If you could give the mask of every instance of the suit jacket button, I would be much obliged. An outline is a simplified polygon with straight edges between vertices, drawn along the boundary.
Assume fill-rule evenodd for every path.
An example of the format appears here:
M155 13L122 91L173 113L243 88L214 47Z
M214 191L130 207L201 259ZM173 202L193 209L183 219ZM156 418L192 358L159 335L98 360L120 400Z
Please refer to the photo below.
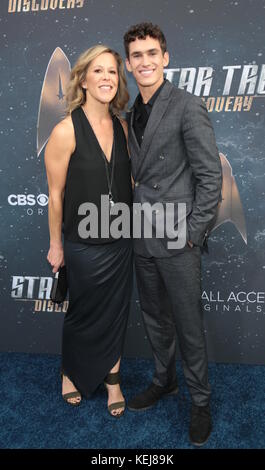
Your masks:
M160 155L159 158L160 160L164 160L166 158L162 155Z
M158 184L154 184L153 187L153 189L157 190L158 188L159 190L159 185Z
M135 181L135 186L138 187L140 183L137 181L136 183Z

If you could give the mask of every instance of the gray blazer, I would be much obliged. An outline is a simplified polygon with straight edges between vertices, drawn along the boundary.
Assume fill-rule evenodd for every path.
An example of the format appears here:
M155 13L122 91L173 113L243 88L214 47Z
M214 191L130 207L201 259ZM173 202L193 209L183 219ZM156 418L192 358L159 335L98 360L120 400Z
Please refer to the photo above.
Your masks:
M221 164L213 130L206 107L201 98L195 96L174 86L167 80L155 102L145 130L141 148L139 146L133 129L134 107L127 115L129 131L129 148L131 159L133 177L135 182L134 195L134 203L141 203L148 202L152 205L157 202L186 203L187 238L199 246L203 246L208 236L210 226L215 216L221 192L222 178ZM134 246L135 252L144 256L167 257L176 254L176 250L169 250L167 244L169 240L166 236L162 238L143 238L143 232L141 238L134 238ZM175 217L177 221L177 203Z

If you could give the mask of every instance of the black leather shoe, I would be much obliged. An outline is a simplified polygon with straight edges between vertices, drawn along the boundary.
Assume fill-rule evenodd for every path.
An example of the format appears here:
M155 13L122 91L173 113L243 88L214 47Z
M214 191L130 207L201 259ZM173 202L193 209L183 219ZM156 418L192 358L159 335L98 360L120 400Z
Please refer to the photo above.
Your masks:
M162 397L167 396L174 395L178 393L178 386L176 382L174 384L168 387L162 387L157 385L153 383L144 391L138 395L128 402L127 408L132 411L142 411L150 408L156 404Z
M205 444L209 437L212 429L212 423L210 409L209 405L205 406L197 406L193 404L191 412L191 419L189 433L191 443L196 446L201 446Z

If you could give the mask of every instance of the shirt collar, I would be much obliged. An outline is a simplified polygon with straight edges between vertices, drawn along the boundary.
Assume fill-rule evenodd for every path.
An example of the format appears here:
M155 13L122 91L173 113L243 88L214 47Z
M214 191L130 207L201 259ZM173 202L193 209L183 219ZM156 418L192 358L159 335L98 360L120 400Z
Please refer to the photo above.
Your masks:
M134 103L134 107L135 107L137 111L140 111L142 105L143 106L153 107L155 101L160 93L166 82L165 78L163 82L160 86L145 105L143 102L142 97L140 93L138 94Z

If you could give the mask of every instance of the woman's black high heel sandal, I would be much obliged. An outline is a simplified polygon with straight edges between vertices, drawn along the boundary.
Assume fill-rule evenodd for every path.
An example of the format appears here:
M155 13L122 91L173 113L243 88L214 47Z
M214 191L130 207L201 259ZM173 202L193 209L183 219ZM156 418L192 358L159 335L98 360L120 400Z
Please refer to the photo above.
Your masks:
M82 396L81 396L80 392L76 391L72 392L71 392L63 394L62 396L65 402L71 405L72 406L78 406L80 405L82 400ZM72 402L68 400L72 399L74 398L80 398L80 400L76 402ZM63 382L63 376L67 377L61 370L60 376L61 374L61 379Z
M126 406L125 400L122 401L113 403L108 406L108 410L111 416L115 418L119 418L124 414L125 408L125 404ZM120 374L121 373L118 372L114 373L110 373L105 377L104 382L105 387L107 388L106 384L111 385L121 384L120 383ZM120 408L124 408L121 412L116 414L112 414L112 410L113 411Z

